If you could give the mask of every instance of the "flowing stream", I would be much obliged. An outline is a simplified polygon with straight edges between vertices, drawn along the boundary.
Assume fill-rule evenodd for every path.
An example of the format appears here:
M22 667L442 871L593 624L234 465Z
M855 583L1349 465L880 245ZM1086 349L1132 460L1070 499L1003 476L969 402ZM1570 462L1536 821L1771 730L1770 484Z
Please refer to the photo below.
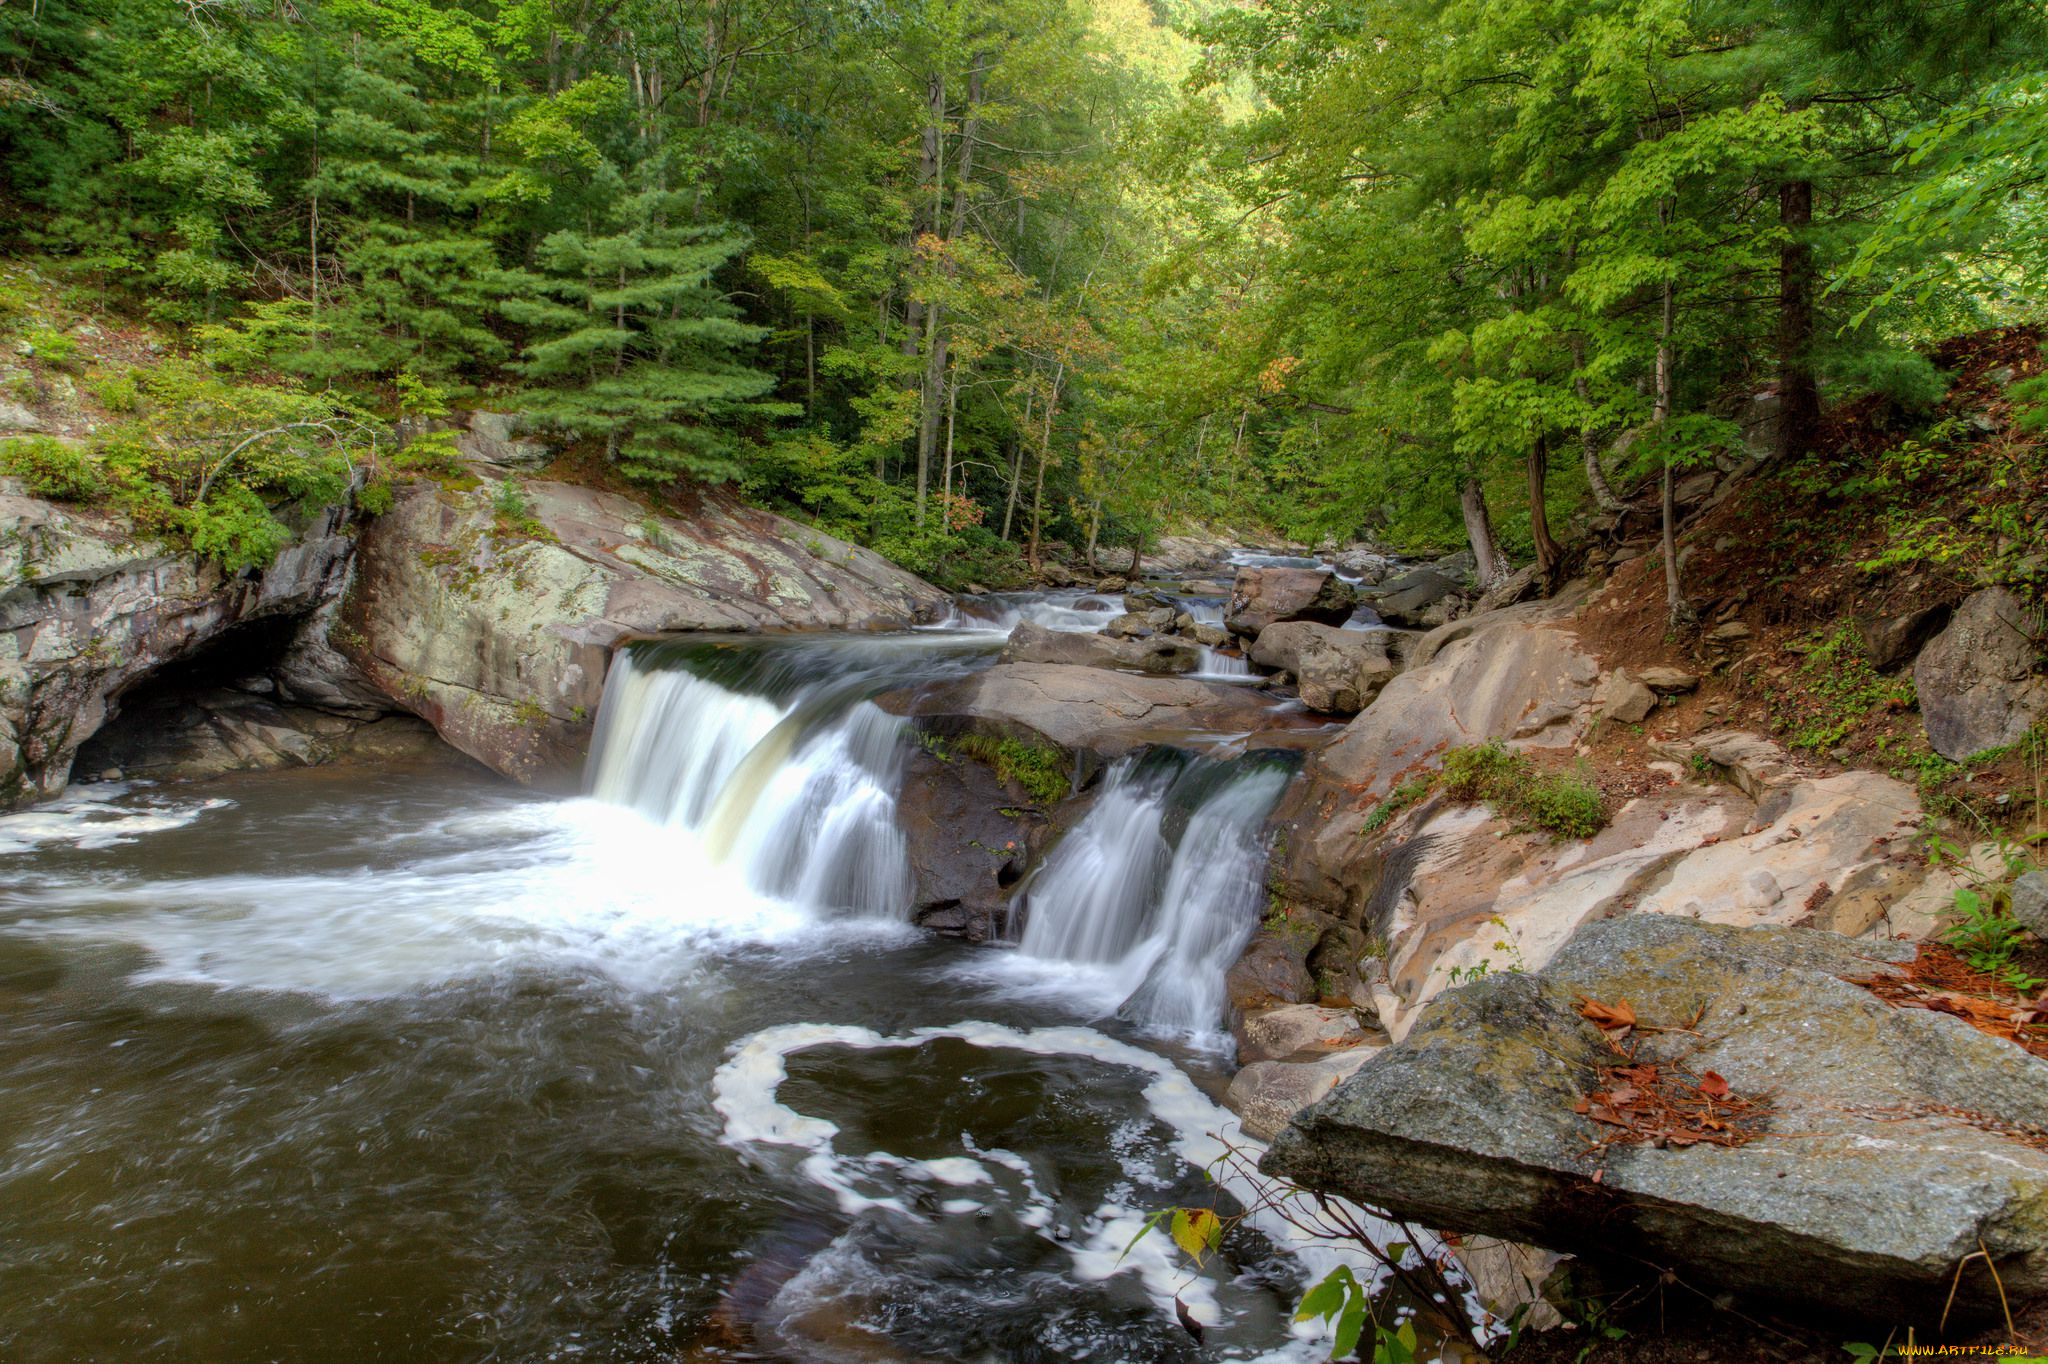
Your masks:
M1198 1273L1137 1232L1149 1210L1206 1196L1202 1172L1235 1124L1212 1100L1223 1077L1198 1038L1220 1022L1222 974L1256 918L1262 824L1289 770L1257 755L1232 764L1160 753L1108 773L1092 810L1025 886L1022 942L979 949L932 941L906 924L910 881L892 806L907 736L870 698L986 665L1002 625L985 617L949 631L636 646L614 664L593 750L588 799L546 799L452 769L332 769L239 776L191 786L90 785L0 826L0 1358L28 1360L1179 1360L1319 1357L1288 1317L1315 1256L1253 1231ZM1067 623L1101 613L1076 599L999 605ZM1175 1321L1175 1298L1209 1329L1201 1344Z

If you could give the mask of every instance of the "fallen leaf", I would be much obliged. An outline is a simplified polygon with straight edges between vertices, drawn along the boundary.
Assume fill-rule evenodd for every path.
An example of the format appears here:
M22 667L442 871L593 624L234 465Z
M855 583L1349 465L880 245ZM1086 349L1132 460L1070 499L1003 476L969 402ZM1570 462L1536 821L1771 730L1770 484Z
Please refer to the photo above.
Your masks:
M1723 1076L1709 1069L1702 1075L1698 1089L1703 1096L1712 1099L1726 1098L1730 1092L1730 1086Z
M1603 1030L1617 1031L1636 1027L1637 1019L1628 1001L1623 1000L1614 1005L1607 1005L1582 996L1578 1006L1578 1013Z

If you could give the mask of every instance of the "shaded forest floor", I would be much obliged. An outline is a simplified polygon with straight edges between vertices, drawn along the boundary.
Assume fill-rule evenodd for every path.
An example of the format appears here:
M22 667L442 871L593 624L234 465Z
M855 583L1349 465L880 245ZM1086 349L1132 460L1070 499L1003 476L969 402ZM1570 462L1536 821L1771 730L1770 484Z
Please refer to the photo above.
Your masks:
M1830 413L1817 452L1791 463L1765 462L1734 471L1683 527L1679 542L1682 586L1694 622L1669 630L1663 564L1656 540L1655 486L1641 490L1618 529L1609 589L1578 623L1581 636L1608 667L1675 666L1702 677L1698 691L1668 698L1640 725L1602 724L1592 742L1596 779L1613 798L1634 794L1653 742L1733 727L1771 735L1816 770L1853 767L1885 771L1916 786L1928 811L1986 831L2013 830L2038 822L2044 754L2039 736L1959 764L1932 752L1918 713L1910 660L1873 657L1868 640L1919 611L1941 614L1981 586L2005 586L2023 601L2039 602L2048 579L2048 441L2021 429L2011 384L2044 373L2043 332L2031 326L1980 333L1945 343L1936 360L1956 377L1947 399L1932 413L1908 414L1874 398L1849 402Z

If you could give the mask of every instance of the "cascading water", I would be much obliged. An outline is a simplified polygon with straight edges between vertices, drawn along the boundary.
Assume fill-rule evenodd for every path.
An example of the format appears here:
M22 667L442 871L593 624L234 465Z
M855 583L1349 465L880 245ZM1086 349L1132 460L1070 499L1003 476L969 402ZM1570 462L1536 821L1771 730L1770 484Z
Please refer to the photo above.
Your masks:
M981 645L924 637L884 641L780 642L649 644L623 650L613 664L592 748L590 787L596 799L630 807L698 842L707 859L737 867L753 890L811 912L900 919L911 898L907 853L894 813L905 743L905 724L864 699L872 691L960 671L984 650Z
M1241 655L1226 653L1205 645L1201 649L1201 661L1195 676L1210 680L1248 681L1254 677L1249 661ZM1225 619L1225 604L1221 601L1188 597L1180 603L1198 625L1223 626Z
M0 1266L22 1290L0 1298L0 1356L270 1359L318 1354L397 1361L502 1358L990 1359L1311 1360L1329 1353L1292 1314L1302 1283L1336 1262L1256 1222L1196 1269L1140 1230L1235 1139L1234 1120L1204 1097L1222 1078L1202 1048L1135 1046L1134 1032L1213 1028L1226 965L1256 918L1259 830L1288 772L1261 754L1226 763L1163 753L1116 768L1093 811L1031 884L1032 951L970 953L911 931L894 808L904 731L870 696L982 667L1001 637L973 627L904 635L647 643L616 656L593 750L590 799L552 800L462 768L300 771L236 776L195 788L106 785L0 821L0 1080L10 1098L0 1149ZM1129 1020L1084 1027L1074 1001L990 988L971 961L1117 979Z
M1255 927L1264 851L1263 824L1291 777L1292 764L1279 755L1258 755L1227 762L1157 753L1113 767L1095 806L1056 847L1019 897L1023 925L1019 946L1025 956L1103 968L1123 1002L1118 1012L1144 1028L1196 1033L1214 1029L1221 1020L1225 972Z

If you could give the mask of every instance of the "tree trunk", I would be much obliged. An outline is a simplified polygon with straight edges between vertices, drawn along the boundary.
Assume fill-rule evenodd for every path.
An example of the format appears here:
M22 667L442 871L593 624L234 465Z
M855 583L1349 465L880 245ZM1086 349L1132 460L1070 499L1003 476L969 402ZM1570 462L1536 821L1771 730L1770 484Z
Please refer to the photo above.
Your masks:
M1475 558L1475 573L1481 591L1491 588L1507 576L1507 561L1495 534L1482 485L1476 476L1468 475L1461 488L1460 496L1461 510L1469 542Z
M1034 571L1041 566L1040 549L1043 515L1043 497L1046 469L1050 459L1050 444L1054 420L1064 377L1064 361L1056 369L1052 387L1044 413L1032 513L1031 530L1027 558Z
M958 383L957 374L950 371L948 377L942 487L942 529L951 532L955 439Z
M1549 451L1545 434L1539 431L1531 442L1527 458L1527 469L1530 524L1538 575L1547 580L1551 577L1561 557L1561 553L1549 530L1545 497Z
M1017 430L1000 538L1007 541L1011 538L1014 516L1019 501L1022 469L1026 439L1025 432L1031 425L1035 394L1027 392L1026 406Z
M1676 631L1690 616L1682 594L1675 543L1674 453L1668 441L1663 446L1660 490L1661 512L1661 544L1667 592L1667 629ZM1659 337L1656 355L1656 390L1652 425L1661 426L1668 421L1673 405L1674 383L1673 335L1675 323L1675 293L1673 284L1667 279L1662 289Z
M1794 180L1780 186L1780 220L1786 236L1780 250L1780 302L1777 337L1779 412L1775 453L1780 459L1795 458L1811 449L1818 430L1820 414L1819 394L1810 356L1815 328L1813 251L1805 236L1813 214L1813 183L1808 180Z
M922 381L916 455L915 519L919 528L926 524L929 475L936 448L941 417L941 392L945 388L947 343L942 328L943 306L934 302L927 307L925 341L926 359Z
M1603 512L1618 512L1623 510L1623 504L1607 479L1600 458L1600 434L1589 417L1580 430L1585 475L1596 504ZM1575 369L1581 371L1573 376L1576 395L1590 412L1592 405L1590 389L1582 371L1585 363L1585 343L1583 337L1573 337L1573 361Z

